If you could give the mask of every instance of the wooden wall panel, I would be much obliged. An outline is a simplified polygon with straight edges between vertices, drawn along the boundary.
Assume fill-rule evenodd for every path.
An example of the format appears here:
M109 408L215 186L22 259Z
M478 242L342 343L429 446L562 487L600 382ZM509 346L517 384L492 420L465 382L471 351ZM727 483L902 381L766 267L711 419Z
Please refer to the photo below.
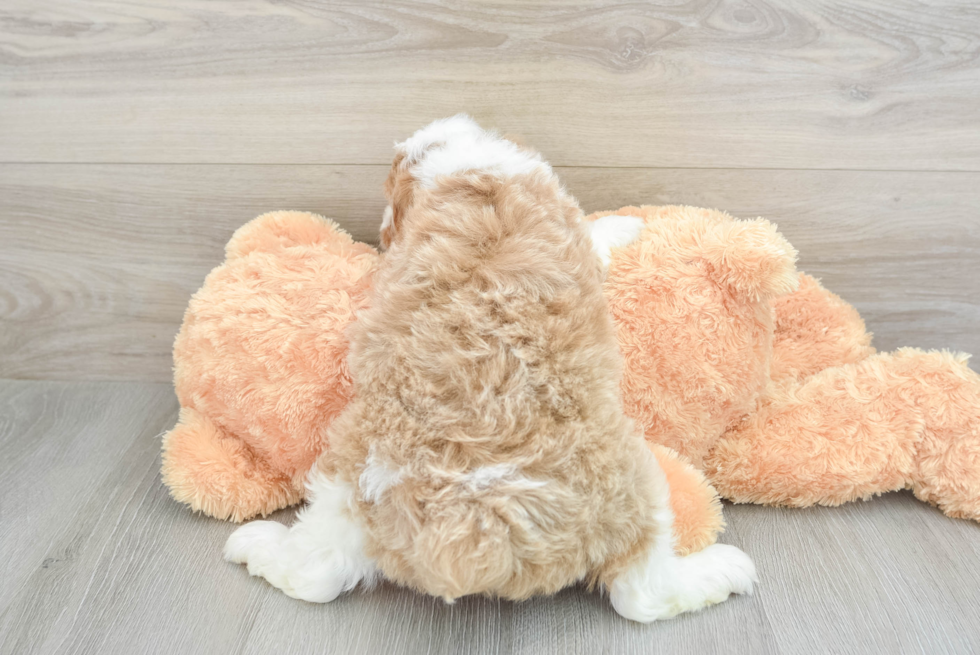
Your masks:
M314 211L336 219L359 239L373 242L384 203L379 189L387 169L382 166L61 165L0 165L0 377L64 379L170 379L170 346L188 299L209 270L223 259L223 246L236 227L262 212L283 208ZM764 216L774 221L800 251L800 267L816 275L861 310L882 349L901 346L944 347L980 353L980 222L977 218L980 174L745 170L563 168L558 171L588 211L630 204L690 204L722 208L740 217Z
M980 12L973 0L882 0L623 2L388 2L232 1L119 2L115 0L7 0L0 9L0 161L67 162L384 164L391 144L431 119L464 110L504 130L522 134L558 165L926 170L980 170Z

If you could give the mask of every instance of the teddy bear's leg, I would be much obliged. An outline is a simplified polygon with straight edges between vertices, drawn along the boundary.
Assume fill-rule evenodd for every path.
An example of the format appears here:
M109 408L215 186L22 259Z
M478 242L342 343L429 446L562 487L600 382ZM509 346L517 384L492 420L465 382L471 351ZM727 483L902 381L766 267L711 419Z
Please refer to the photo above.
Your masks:
M912 490L919 499L936 505L950 517L980 520L980 376L968 367L966 356L943 352L925 352L908 349L900 353L910 371L920 383L916 400L923 414L924 428L911 473Z
M692 466L688 460L669 448L647 442L648 446L655 456L666 476L670 491L670 503L674 515L672 524L675 541L675 553L684 556L702 550L716 541L718 534L724 530L724 523L721 505L717 493L702 473Z
M365 533L351 512L353 490L348 484L332 480L315 468L310 477L307 494L309 502L290 529L275 521L255 521L238 528L225 543L224 556L227 561L246 564L250 575L262 577L291 597L317 603L333 601L340 593L352 589L359 583L372 584L378 575L377 564L365 554Z
M761 408L725 434L707 458L705 472L722 496L734 501L794 506L834 505L904 488L913 488L917 496L934 503L951 516L980 518L980 380L965 364L965 357L944 353L904 349L892 354L877 354L853 364L830 368L800 382L789 380L774 384Z
M751 594L757 578L754 563L744 552L732 545L714 544L683 558L675 553L673 530L674 513L669 503L656 508L654 518L656 527L653 545L638 560L607 583L613 608L621 615L632 620L646 623L672 617L680 613L698 610L723 601L733 594ZM656 463L653 479L659 497L668 494L668 478Z
M859 361L873 354L875 350L871 345L871 334L867 332L863 321L855 308L825 288L814 277L800 273L798 289L772 300L775 317L770 374L772 379L792 378L801 379L830 367Z
M294 504L302 499L303 487L289 476L270 469L267 464L254 454L242 440L225 433L205 416L190 408L182 408L177 425L163 438L163 453L162 476L175 499L216 518L239 522L257 515L266 515L276 510Z

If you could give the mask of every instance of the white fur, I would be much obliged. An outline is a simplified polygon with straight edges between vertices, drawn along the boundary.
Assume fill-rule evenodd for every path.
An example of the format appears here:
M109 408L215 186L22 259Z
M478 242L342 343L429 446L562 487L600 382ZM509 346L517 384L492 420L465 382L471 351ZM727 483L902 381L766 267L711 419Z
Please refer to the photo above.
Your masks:
M757 578L754 564L746 554L734 546L715 544L686 557L679 557L674 553L673 514L669 502L669 486L659 465L654 464L658 496L662 496L662 504L655 517L660 535L669 535L669 538L659 538L646 556L616 578L610 588L610 599L615 610L625 618L645 623L670 618L680 613L699 609L722 602L732 593L751 594Z
M593 221L589 227L594 249L605 267L611 262L612 249L626 246L637 240L644 227L643 219L633 216L609 215Z
M379 459L372 448L366 461L366 465L359 478L359 486L361 497L364 501L375 503L381 500L387 490L401 483L404 472L400 469L392 469Z
M383 231L391 226L393 222L393 209L391 205L387 205L383 213L383 219L381 229Z
M508 483L508 487L520 489L535 489L546 485L547 481L532 480L523 476L513 464L498 464L496 465L479 467L463 475L460 480L463 485L474 491L486 490L502 482Z
M255 521L238 528L225 543L224 556L227 561L246 564L251 575L262 577L289 596L311 602L330 602L343 592L354 588L358 583L373 584L379 574L375 562L364 553L365 533L351 515L353 492L348 484L336 482L314 470L307 484L309 503L290 529L275 521Z
M438 143L445 143L456 137L467 135L471 137L482 135L484 131L470 116L461 113L447 118L436 120L418 130L404 142L394 144L396 149L404 153L409 162L416 163L421 160L427 149Z
M423 187L435 188L437 178L467 171L478 171L502 177L512 177L540 170L550 173L551 168L538 154L525 151L512 142L502 138L494 132L482 130L469 116L462 114L436 121L418 131L406 141L396 145L396 149L405 153L408 165L412 167L414 176Z

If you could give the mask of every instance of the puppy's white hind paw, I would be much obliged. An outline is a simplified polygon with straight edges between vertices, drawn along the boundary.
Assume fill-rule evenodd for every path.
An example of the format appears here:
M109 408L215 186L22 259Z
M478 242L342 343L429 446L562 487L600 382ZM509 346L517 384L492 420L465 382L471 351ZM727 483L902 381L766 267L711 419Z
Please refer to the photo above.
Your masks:
M224 549L224 558L227 561L246 565L253 557L263 557L271 555L282 543L288 533L287 527L275 521L253 521L238 528L227 540Z
M226 561L245 564L250 575L264 578L268 583L284 592L288 596L312 602L327 602L339 595L342 585L337 582L329 566L325 569L317 557L308 557L309 553L302 553L295 542L295 535L291 537L290 532L284 525L271 521L256 521L240 527L229 538L223 551Z
M706 605L721 603L732 594L753 594L754 585L758 580L755 565L748 555L736 547L723 544L715 544L682 560L689 569L690 580L697 581L697 585L703 592Z
M375 563L364 551L365 536L360 526L352 519L347 510L351 495L349 487L319 476L313 476L310 490L311 504L301 514L291 529L272 521L255 521L238 528L225 543L224 556L227 561L246 564L250 575L261 577L291 597L319 603L332 601L343 592L352 589L360 583L370 584L378 575Z
M681 559L671 554L665 555L654 552L647 559L636 564L614 580L610 590L610 597L615 610L625 617L636 621L645 622L670 618L680 613L698 610L724 601L732 594L751 594L757 578L754 564L744 552L732 546L717 544Z
M239 528L230 536L225 545L224 554L226 561L245 564L250 575L264 578L271 584L292 596L292 589L288 577L288 566L286 550L286 543L289 531L284 525L273 521L254 521Z

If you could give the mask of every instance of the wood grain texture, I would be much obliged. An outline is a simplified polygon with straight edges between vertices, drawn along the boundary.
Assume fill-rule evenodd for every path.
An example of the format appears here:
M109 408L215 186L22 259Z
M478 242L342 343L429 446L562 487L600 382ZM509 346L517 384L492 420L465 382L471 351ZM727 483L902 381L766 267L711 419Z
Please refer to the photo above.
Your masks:
M176 402L171 388L164 384L146 384L134 387L120 384L76 385L0 381L0 554L0 613L9 607L14 597L23 592L26 576L36 569L53 574L74 559L79 545L66 530L68 520L83 509L95 487L102 484L114 485L117 469L135 438L141 438L157 449L156 437L159 430L171 420ZM63 540L62 549L48 549L49 542L55 538Z
M942 513L917 501L910 493L904 492L839 507L786 510L747 505L731 508L735 532L762 572L759 599L772 626L780 626L773 634L781 653L823 652L832 653L973 653L980 650L980 633L973 618L980 613L980 572L975 565L980 554L980 524L948 519Z
M470 597L451 605L389 585L349 594L326 606L297 602L220 558L221 546L235 526L193 514L170 499L159 478L159 434L176 420L176 404L167 384L0 381L0 448L14 456L0 479L0 543L5 561L0 573L0 654L284 653L564 655L568 653L676 653L785 654L819 652L904 653L970 653L980 648L977 630L980 524L949 519L906 494L890 494L871 502L805 510L726 506L729 529L721 540L741 546L756 560L762 580L755 595L647 627L620 619L602 596L576 588L520 604ZM272 517L290 523L294 512L286 510Z
M211 268L222 261L224 244L238 226L262 212L282 208L310 210L335 218L360 240L375 241L383 203L379 189L388 168L379 166L51 165L0 165L0 376L9 378L170 380L172 341L189 298ZM723 208L739 217L764 216L774 221L799 250L801 268L824 279L825 285L856 305L866 319L880 349L914 346L980 353L980 173L561 168L557 170L588 211L632 204L687 204Z
M3 161L66 162L267 163L386 164L391 143L432 119L460 111L529 139L555 164L584 166L749 167L980 171L980 7L971 0L814 0L692 0L685 2L474 2L255 0L251 2L182 0L149 3L126 0L6 0L0 10L0 155Z

